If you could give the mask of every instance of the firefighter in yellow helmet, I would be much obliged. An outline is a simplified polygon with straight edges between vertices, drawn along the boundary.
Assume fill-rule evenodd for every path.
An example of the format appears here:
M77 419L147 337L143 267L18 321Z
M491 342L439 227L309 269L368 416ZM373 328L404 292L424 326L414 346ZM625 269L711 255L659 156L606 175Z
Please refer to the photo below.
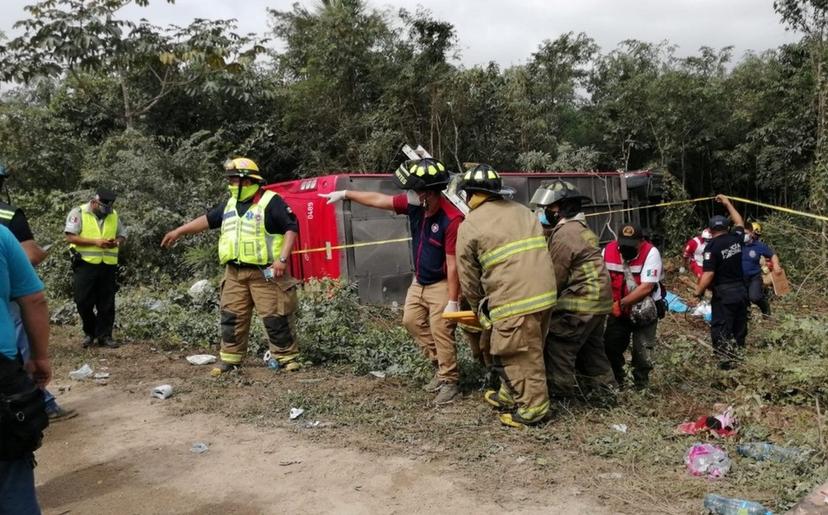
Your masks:
M247 158L236 158L226 162L224 166L230 196L203 215L167 233L160 244L168 248L182 235L193 234L212 229L221 229L218 248L219 260L226 267L221 289L220 312L221 344L220 362L211 372L215 377L240 366L246 352L253 309L262 317L268 339L271 358L270 367L297 370L298 345L295 337L293 316L297 305L296 281L291 276L288 269L288 260L298 232L298 225L294 215L283 199L274 192L262 188L264 181L255 162Z
M520 203L505 199L501 176L489 165L481 164L466 173L457 188L465 192L470 211L458 230L457 261L462 293L485 329L491 329L489 348L493 366L501 378L500 390L486 391L485 400L505 413L500 414L501 423L519 428L540 422L548 413L550 408L544 365L543 346L549 323L550 309L555 305L557 297L553 264L547 249L542 227L533 213Z

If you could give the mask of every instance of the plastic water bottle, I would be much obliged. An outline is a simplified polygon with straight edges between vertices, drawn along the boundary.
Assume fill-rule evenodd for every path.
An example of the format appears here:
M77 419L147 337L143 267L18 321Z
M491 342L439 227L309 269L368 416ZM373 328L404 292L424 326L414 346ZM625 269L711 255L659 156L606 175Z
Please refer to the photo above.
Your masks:
M804 452L800 449L777 446L766 442L750 442L737 445L737 451L740 455L762 461L766 460L778 462L795 461L804 457Z
M704 499L704 507L711 513L715 515L772 515L772 512L759 503L751 501L725 497L715 494L707 494Z
M263 360L267 368L272 370L277 371L281 368L281 364L276 358L272 357L270 351L266 351L264 357L263 355Z

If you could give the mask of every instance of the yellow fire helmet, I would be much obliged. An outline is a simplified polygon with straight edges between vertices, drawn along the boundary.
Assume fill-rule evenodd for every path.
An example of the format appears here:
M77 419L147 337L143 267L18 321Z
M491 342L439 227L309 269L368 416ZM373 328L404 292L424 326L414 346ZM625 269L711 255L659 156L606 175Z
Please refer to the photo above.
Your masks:
M253 160L243 157L239 157L228 160L224 164L225 176L230 177L234 176L244 178L248 178L256 180L260 182L264 182L257 165Z

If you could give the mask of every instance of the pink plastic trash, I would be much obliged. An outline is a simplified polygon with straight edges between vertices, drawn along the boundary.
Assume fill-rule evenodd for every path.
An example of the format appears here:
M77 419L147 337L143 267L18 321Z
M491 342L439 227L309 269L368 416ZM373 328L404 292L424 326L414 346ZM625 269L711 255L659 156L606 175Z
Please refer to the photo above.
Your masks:
M695 476L706 476L713 479L720 478L727 474L731 466L731 462L725 451L715 445L696 443L687 452L685 458L685 463L689 472Z

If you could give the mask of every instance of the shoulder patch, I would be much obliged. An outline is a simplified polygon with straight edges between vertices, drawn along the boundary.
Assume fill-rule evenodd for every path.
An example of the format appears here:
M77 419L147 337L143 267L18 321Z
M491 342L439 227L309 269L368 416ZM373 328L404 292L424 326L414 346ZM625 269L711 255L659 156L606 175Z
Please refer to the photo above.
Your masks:
M706 260L710 260L712 255L712 253L710 252L705 252L704 255L704 259Z

